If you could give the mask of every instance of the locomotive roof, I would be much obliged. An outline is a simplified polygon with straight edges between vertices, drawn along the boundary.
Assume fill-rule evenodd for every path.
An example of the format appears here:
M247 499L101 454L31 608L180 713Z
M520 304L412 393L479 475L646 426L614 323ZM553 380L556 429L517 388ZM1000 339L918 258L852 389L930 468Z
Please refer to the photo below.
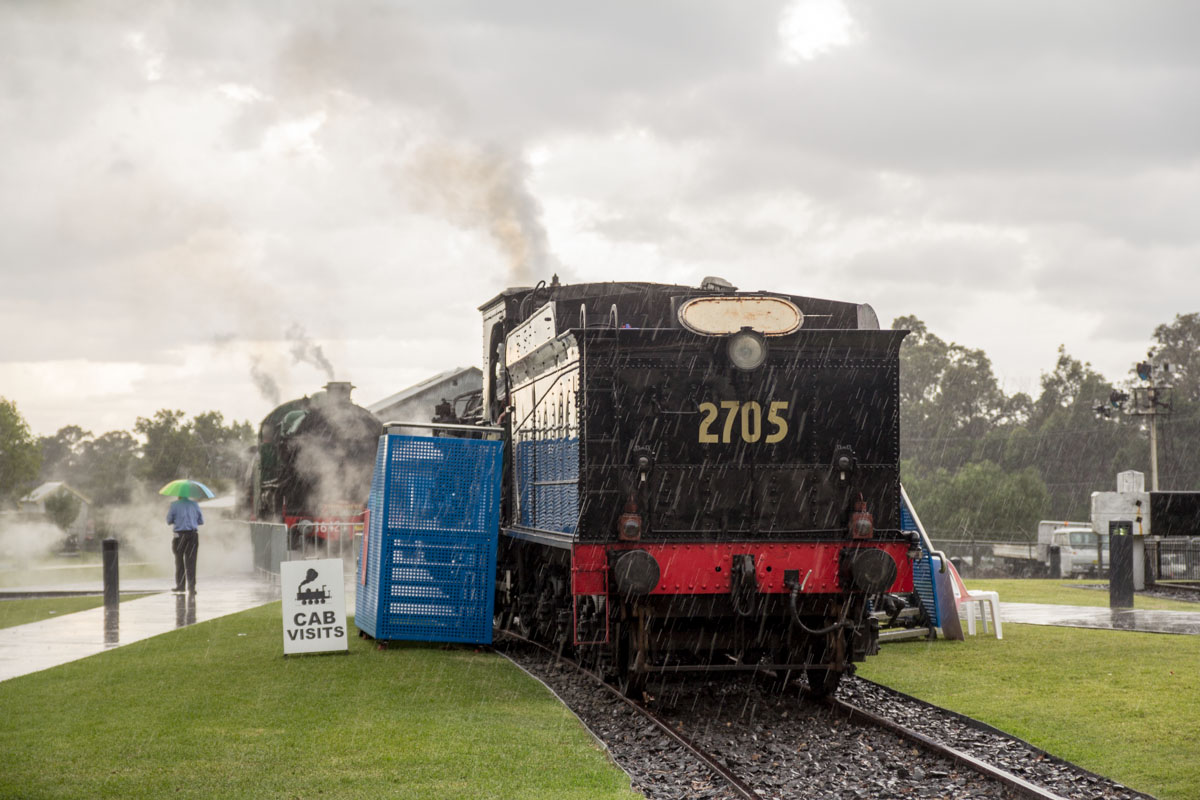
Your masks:
M592 283L540 285L536 287L509 287L479 306L477 310L483 310L503 298L511 298L521 296L537 290L542 291L554 291L555 299L570 300L599 295L610 295L670 289L685 291L701 291L697 288L679 285L663 284L647 282L592 282Z
M766 295L786 297L799 300L857 306L857 303L804 296L785 291L767 290L741 290L646 282L613 281L570 284L541 284L536 287L509 287L479 306L478 310L482 311L502 299L519 297L536 291L547 293L546 300L566 301L579 300L587 298L645 293L704 295Z

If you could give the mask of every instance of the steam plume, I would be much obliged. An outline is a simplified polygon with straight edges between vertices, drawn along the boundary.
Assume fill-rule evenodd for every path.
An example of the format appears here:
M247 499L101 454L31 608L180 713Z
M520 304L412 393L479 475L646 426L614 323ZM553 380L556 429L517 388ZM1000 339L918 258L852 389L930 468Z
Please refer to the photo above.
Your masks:
M517 284L532 284L537 278L557 268L549 252L546 233L541 222L541 207L527 187L527 168L523 161L493 150L481 150L462 145L436 144L421 148L400 176L401 190L412 195L420 210L445 216L452 223L463 228L485 229L508 259L511 278Z
M251 358L251 377L256 387L262 396L274 405L279 405L281 396L278 385L274 379L264 370L261 358L256 356Z
M325 356L320 346L310 341L301 325L294 322L285 333L286 338L291 344L290 350L295 363L306 363L320 368L325 374L328 380L334 380L334 370L332 365Z

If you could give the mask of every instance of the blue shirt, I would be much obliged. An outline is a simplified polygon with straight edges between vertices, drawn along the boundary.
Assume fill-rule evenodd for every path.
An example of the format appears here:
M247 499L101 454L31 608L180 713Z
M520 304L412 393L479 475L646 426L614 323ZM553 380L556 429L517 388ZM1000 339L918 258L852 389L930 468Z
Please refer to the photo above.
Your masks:
M201 511L197 503L189 499L181 498L171 504L166 517L167 523L172 524L174 532L197 530L204 522Z

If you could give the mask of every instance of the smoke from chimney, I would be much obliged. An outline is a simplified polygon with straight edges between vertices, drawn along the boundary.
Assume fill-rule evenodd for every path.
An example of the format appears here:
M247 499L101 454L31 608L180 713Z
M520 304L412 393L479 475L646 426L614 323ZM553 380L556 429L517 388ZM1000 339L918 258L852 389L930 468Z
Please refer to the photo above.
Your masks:
M538 278L559 268L549 251L546 232L542 224L540 204L527 188L527 165L519 159L492 149L483 150L468 146L440 143L423 146L396 177L400 191L409 196L420 211L441 216L461 228L486 230L507 258L512 282L519 285L532 285Z
M309 340L303 328L299 323L293 322L284 335L291 344L290 350L294 363L307 363L320 369L324 372L327 379L331 381L334 379L334 370L332 365L325 356L321 347Z
M278 383L264 370L261 357L253 356L251 360L251 378L261 395L275 406L279 405L281 396Z

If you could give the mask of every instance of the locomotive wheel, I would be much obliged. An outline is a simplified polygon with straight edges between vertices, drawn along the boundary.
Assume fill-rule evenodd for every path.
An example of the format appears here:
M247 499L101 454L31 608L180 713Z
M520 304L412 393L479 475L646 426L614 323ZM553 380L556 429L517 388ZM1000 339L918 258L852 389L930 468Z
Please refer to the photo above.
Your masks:
M821 696L830 696L836 691L843 674L843 670L820 667L808 667L806 671L806 677L811 691ZM842 631L836 631L826 636L824 643L815 650L820 653L817 663L845 664L846 641Z
M507 630L529 638L529 631L523 629L520 619L521 597L516 576L517 572L506 567L499 570L500 574L505 576L503 580L497 581L495 592L494 614L493 623L498 630Z
M615 646L614 661L617 688L628 698L641 698L646 687L647 673L639 668L646 663L646 632L644 619L641 614L636 615L627 607L623 611L622 618L618 623L614 638Z
M531 626L534 630L536 640L548 644L554 642L556 629L555 611L557 604L557 594L554 579L544 581L537 605L537 610Z
M834 695L842 677L843 673L839 671L823 668L807 668L806 676L811 692L823 697Z
M606 669L605 658L608 648L602 644L593 644L605 634L604 623L600 621L605 611L592 596L581 596L578 600L577 614L579 619L577 635L579 641L589 643L576 646L578 660L582 665L603 675Z
M508 603L502 603L499 599L494 603L493 624L493 628L498 631L502 631L507 629L513 625L513 613Z
M528 639L536 639L536 616L532 609L536 607L536 601L524 603L518 601L516 611L510 618L510 626L522 637ZM530 613L522 613L522 606Z
M534 566L530 566L527 552L523 549L517 551L517 559L514 586L508 590L510 601L508 623L517 634L528 639L537 640L537 618L538 592Z
M644 692L647 680L647 673L633 668L637 658L637 650L629 646L626 650L626 660L618 661L618 678L617 685L622 694L629 698L640 699Z

